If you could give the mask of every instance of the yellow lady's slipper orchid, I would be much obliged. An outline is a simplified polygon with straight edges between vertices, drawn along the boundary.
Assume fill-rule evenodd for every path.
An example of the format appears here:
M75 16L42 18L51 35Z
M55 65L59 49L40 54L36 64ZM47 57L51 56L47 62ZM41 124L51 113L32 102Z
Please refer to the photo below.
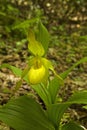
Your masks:
M44 84L47 80L49 75L49 69L58 77L59 81L62 81L62 78L58 75L56 73L53 66L52 67L52 63L47 59L43 57L45 52L45 51L41 43L36 40L35 35L33 31L31 31L29 32L29 36L28 40L29 42L28 47L29 51L33 54L34 57L29 61L30 69L28 73L28 78L30 83L33 84L37 84L43 82Z
M38 68L37 66L37 68L34 66L31 67L28 73L29 81L31 84L37 84L41 82L42 82L42 81L44 78L46 71L45 67L42 65Z

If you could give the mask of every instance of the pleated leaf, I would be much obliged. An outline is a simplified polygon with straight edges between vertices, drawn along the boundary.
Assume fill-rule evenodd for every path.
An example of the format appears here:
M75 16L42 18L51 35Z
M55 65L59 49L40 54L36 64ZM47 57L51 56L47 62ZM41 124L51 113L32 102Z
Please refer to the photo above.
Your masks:
M32 87L37 93L43 101L46 106L49 106L47 105L51 104L51 98L49 92L46 87L46 86L39 84L35 84L37 85L32 85Z
M21 77L22 71L22 70L16 67L6 63L5 63L1 65L0 68L0 69L4 68L8 68L9 69L17 76Z
M38 103L33 99L27 96L23 96L17 99L14 99L5 105L0 108L0 120L7 124L8 125L16 130L54 130L54 128L47 118L44 112Z
M68 102L70 102L70 104L74 104L72 103L76 104L74 103L79 104L87 104L87 91L86 90L84 91L75 92L69 99Z
M63 80L59 80L58 76L57 78L56 76L54 79L50 81L49 86L49 92L51 96L51 100L53 104L54 103L56 102L56 97L61 86L62 83L63 85ZM87 62L87 57L86 57L84 58L83 58L79 61L76 63L71 67L67 70L61 74L60 73L60 78L61 76L64 80L68 75L75 67L84 62Z
M28 84L29 82L27 75L27 72L24 76L24 78L23 75L24 74L23 71L21 69L6 63L5 63L1 65L0 68L0 69L5 68L7 68L11 70L12 71L14 75L18 76L18 77L23 77L24 79Z
M48 117L54 125L54 126L59 127L60 122L63 115L67 109L71 104L87 104L87 91L80 91L82 92L78 92L72 95L67 102L63 103L58 103L50 105L49 106L47 111L48 115Z
M73 122L70 122L62 126L61 130L84 130L84 128L83 128L79 125Z
M60 74L60 75L64 80L72 70L77 66L82 63L87 62L87 57L85 57L83 58L77 62L67 70Z
M48 90L50 94L51 98L51 102L52 104L56 102L56 96L59 90L61 85L57 77L54 78L54 79L50 81Z

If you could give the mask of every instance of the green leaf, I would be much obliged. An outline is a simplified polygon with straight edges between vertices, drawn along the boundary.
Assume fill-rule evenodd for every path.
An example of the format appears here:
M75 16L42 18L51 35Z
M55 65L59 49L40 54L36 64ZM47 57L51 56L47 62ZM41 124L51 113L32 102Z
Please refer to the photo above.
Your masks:
M17 76L21 77L22 71L22 70L14 66L10 65L6 63L4 65L3 63L0 67L0 69L4 68L8 68Z
M84 128L83 128L79 125L73 122L70 122L62 126L61 130L84 130Z
M39 84L35 84L37 85L32 85L32 87L37 93L43 101L46 106L49 106L47 105L51 104L51 99L48 89L47 91L47 87L42 84L43 85Z
M68 100L67 102L63 103L58 103L49 105L47 111L48 117L50 121L51 119L51 123L52 122L54 126L58 128L62 117L65 112L70 105L75 104L87 104L87 91L82 91L80 92L74 93Z
M85 57L83 58L74 64L74 65L64 72L59 75L64 79L65 79L72 70L77 66L82 63L87 62L87 57Z
M48 90L51 96L51 102L54 103L56 102L56 96L59 90L61 85L58 79L58 77L55 77L54 79L50 81Z
M63 79L58 75L56 73L54 69L54 67L53 67L51 62L45 58L42 58L42 61L44 65L47 69L49 69L54 73L55 77L54 79L50 81L48 87L48 91L50 95L51 99L51 103L55 103L56 99L56 96L61 85L63 85Z
M85 109L87 109L87 105L86 105L82 107Z
M58 129L60 124L61 119L63 115L67 108L68 108L69 104L63 103L56 103L58 104L53 104L49 105L47 111L48 119L52 122L56 129Z
M14 99L12 100L8 103L0 108L0 120L7 124L8 125L16 130L54 130L54 128L47 118L44 112L38 103L33 99L27 96L24 96L20 97L18 99Z
M22 70L16 67L6 63L5 64L3 64L0 67L1 70L2 68L7 68L10 69L13 72L13 74L15 74L16 76L23 77L23 78L26 82L29 83L29 81L28 81L28 76L26 75L24 76L24 72ZM24 77L23 76L24 76Z
M39 41L43 46L46 53L48 48L50 38L49 34L46 28L41 22L41 20L38 24L38 32L36 34L37 41Z
M87 91L78 91L80 92L76 92L69 98L68 102L70 102L70 104L74 104L72 103L76 104L74 103L79 104L87 104Z

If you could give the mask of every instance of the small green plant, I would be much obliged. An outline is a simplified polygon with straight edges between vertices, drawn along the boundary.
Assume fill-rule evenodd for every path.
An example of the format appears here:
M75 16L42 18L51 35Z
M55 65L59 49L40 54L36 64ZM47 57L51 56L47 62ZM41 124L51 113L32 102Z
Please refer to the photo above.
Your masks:
M29 30L28 41L29 41L28 45L29 53L30 51L31 55L29 58L27 67L23 70L20 69L14 66L12 66L8 64L1 64L0 69L4 67L6 67L12 70L12 71L16 76L20 76L21 78L17 83L15 89L12 93L12 95L18 90L21 85L23 80L25 80L36 92L43 102L45 107L45 109L31 96L29 96L29 94L19 97L15 99L14 97L6 104L0 107L0 120L16 130L74 130L84 130L80 125L71 120L66 122L65 124L61 122L61 120L64 114L70 105L75 104L87 104L87 91L82 91L76 92L65 102L59 101L59 93L60 87L64 85L64 80L67 76L73 69L75 67L84 62L87 62L87 57L85 57L79 61L77 62L71 67L69 69L58 75L55 71L53 66L51 62L46 57L46 55L48 48L49 41L50 37L48 32L44 25L40 22L39 21L37 31L33 30L34 31ZM54 75L52 80L50 77L49 70L53 72Z

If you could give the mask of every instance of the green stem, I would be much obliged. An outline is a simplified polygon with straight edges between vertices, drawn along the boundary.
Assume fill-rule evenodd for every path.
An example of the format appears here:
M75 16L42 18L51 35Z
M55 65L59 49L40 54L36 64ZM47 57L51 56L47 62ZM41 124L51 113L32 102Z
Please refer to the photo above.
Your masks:
M55 130L59 130L58 126L55 126Z

